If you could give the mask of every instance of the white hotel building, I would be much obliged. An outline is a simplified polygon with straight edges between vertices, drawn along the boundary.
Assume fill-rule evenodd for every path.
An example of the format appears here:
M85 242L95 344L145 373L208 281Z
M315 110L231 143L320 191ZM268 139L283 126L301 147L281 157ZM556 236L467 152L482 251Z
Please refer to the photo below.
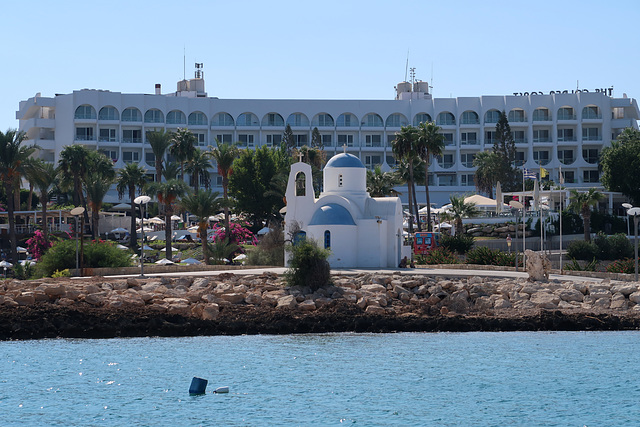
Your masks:
M609 89L509 95L432 99L427 82L399 83L395 100L298 100L222 99L206 96L203 77L178 82L176 92L161 94L160 84L152 94L126 94L104 90L85 89L50 97L36 96L20 103L16 116L29 142L41 146L39 156L46 161L58 162L61 149L75 142L100 151L113 159L117 168L136 161L147 169L150 175L154 173L154 157L145 135L148 130L188 128L196 135L201 149L215 144L215 140L238 143L240 147L276 146L280 143L286 124L290 124L299 146L310 144L312 131L316 126L320 131L328 158L346 148L347 152L358 156L368 169L380 163L387 171L395 164L390 144L402 125L417 125L423 121L435 121L442 129L446 142L444 154L431 165L429 174L431 201L438 204L448 203L450 193L474 193L472 162L475 154L492 148L498 114L504 110L507 114L516 144L518 164L533 169L544 166L557 183L560 166L568 187L599 187L598 154L627 127L638 128L640 113L636 100L625 96L615 99ZM418 202L425 203L424 186L418 186ZM214 166L212 174L214 188L221 185ZM104 201L117 202L117 195L113 189ZM406 203L406 190L402 198Z

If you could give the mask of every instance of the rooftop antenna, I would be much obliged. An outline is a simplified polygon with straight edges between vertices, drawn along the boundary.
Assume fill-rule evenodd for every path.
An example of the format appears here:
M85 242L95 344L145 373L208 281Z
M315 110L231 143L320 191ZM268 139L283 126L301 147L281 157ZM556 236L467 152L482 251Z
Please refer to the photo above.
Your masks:
M410 68L410 73L412 86L414 84L415 78L415 72L416 68L415 67L411 67L413 68Z
M579 90L579 80L577 80L576 91Z
M429 86L430 89L433 89L433 63L432 61L431 68L431 82Z
M203 77L204 72L203 71L203 63L195 63L195 78L198 79L202 79Z
M407 52L407 57L405 71L405 76L404 80L406 83L407 79L408 69L409 53L409 48Z
M186 46L183 46L183 80L186 80Z

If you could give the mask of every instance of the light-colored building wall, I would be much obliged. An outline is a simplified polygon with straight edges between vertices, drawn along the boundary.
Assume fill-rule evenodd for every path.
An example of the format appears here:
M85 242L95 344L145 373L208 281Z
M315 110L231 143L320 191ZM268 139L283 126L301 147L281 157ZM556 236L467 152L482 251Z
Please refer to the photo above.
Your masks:
M510 124L517 142L516 146L525 168L538 169L541 163L555 182L561 166L567 187L600 186L597 156L626 127L638 128L639 111L636 99L611 97L607 92L590 92L448 98L432 98L423 84L418 91L406 91L406 84L393 100L309 100L219 99L206 96L203 80L191 79L200 91L182 91L166 94L126 94L101 90L81 90L49 97L37 96L21 102L16 115L30 142L37 143L41 148L39 156L48 161L57 162L64 146L77 142L105 152L114 158L116 167L121 168L128 162L138 162L152 174L151 148L145 140L145 132L155 129L173 130L184 126L198 135L201 149L215 144L216 137L231 142L240 142L246 148L277 144L288 122L301 144L310 144L313 127L317 127L324 139L327 158L345 150L359 157L366 167L371 168L378 164L388 171L394 164L390 143L401 127L408 124L415 125L424 118L430 118L440 126L448 141L442 158L435 160L430 168L430 190L432 203L442 204L448 202L450 193L474 192L472 159L475 153L493 148L490 136L496 125L486 114L492 111L504 111L511 116ZM128 121L122 113L131 108L139 110L140 120ZM100 110L111 106L118 112L116 117L100 118ZM160 119L157 123L144 119L147 112L158 110ZM86 105L94 114L76 116L77 108ZM418 187L418 203L425 203L424 185ZM176 112L184 117L184 124L169 120ZM114 189L107 195L106 202L119 201ZM231 118L228 122L218 121L220 112ZM220 179L213 173L213 187L220 187ZM406 202L406 189L401 198Z

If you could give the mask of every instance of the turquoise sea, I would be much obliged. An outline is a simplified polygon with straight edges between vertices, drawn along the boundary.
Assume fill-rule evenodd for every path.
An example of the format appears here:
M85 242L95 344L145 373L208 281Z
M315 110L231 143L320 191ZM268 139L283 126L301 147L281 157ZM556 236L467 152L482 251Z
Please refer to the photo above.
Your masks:
M524 333L448 333L342 334L81 340L43 340L0 343L0 425L190 426L195 425L260 426L266 425L471 426L640 426L640 332L528 332ZM206 395L192 397L187 393L193 375L210 380ZM215 387L230 386L230 394L212 394Z

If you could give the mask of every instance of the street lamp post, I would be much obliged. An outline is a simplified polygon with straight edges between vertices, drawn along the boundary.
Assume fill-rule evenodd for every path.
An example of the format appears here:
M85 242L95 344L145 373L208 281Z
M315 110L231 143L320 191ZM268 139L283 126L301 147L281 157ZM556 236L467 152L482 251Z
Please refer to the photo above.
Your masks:
M134 203L140 205L141 217L142 240L141 249L140 259L141 273L139 277L144 279L144 254L145 236L144 231L145 233L144 226L144 210L143 212L144 206L152 199L148 196L143 195L138 197L134 199Z
M508 248L509 255L511 252L511 248L512 240L509 234L506 239Z
M629 203L622 203L622 207L628 210L629 209L634 208L632 207L634 206ZM629 218L627 214L627 221L628 231L627 235L630 236L630 227Z
M515 266L516 272L517 272L519 268L518 263L518 251L517 242L519 222L518 221L518 211L524 207L524 205L517 201L513 200L509 202L510 207L513 208L515 216L515 225L516 223L515 232L516 241L515 252Z
M78 220L79 216L83 214L85 210L84 207L76 207L70 211L70 214L74 216L75 217L75 221L76 243L76 276L79 276L79 265L78 242Z
M632 215L634 218L634 235L635 257L635 281L638 282L638 218L640 215L640 208L636 207L631 207L627 212L628 215Z

